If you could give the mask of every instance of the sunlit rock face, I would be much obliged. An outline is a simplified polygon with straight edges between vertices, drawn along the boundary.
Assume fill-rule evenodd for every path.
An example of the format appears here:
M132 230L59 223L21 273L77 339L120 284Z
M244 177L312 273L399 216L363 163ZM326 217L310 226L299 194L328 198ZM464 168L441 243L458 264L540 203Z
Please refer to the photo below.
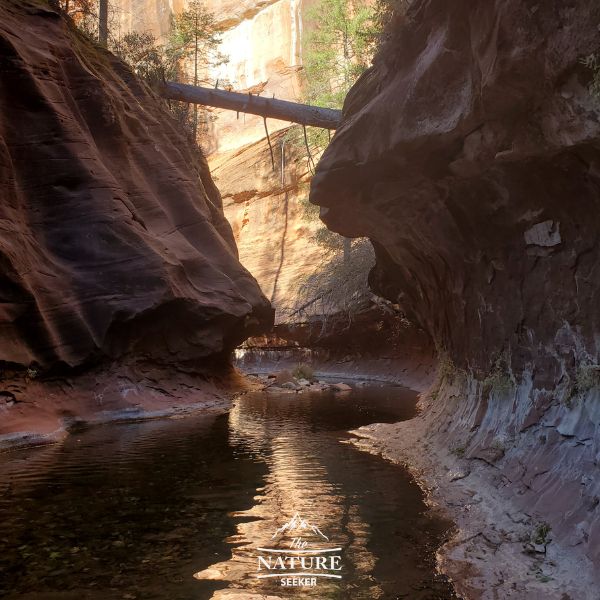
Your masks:
M151 32L158 40L164 40L169 31L172 14L181 11L186 3L186 0L111 0L109 4L110 26L116 34L133 31L142 32Z
M284 131L290 123L270 119L266 122L273 148L273 163L265 135L265 124L261 117L226 111L215 111L216 120L211 123L207 144L209 165L223 196L225 214L232 225L241 261L257 279L263 291L275 306L277 322L286 321L295 307L295 298L299 281L314 270L322 259L322 250L311 240L316 224L307 220L302 204L308 193L307 182L311 175L306 159L286 138ZM229 60L210 72L211 82L229 85L235 90L295 101L302 100L302 27L303 2L294 0L232 2L228 0L208 0L207 5L223 28L221 51Z
M311 239L316 225L305 218L302 203L309 193L304 182L310 177L307 161L284 140L284 131L290 123L269 118L267 125L273 147L274 163L273 167L262 117L211 108L209 125L200 142L207 154L209 165L223 198L224 212L232 226L242 264L256 277L263 291L276 308L277 321L285 320L294 304L297 285L301 278L312 272L322 259L322 251ZM224 63L202 71L202 84L283 99L302 101L302 54L303 12L308 2L299 0L207 0L205 7L214 15L222 40L219 50L228 60ZM178 14L187 6L187 2L134 0L116 0L112 5L122 31L152 31L158 38L167 34L171 14Z
M509 498L551 522L555 540L584 547L590 558L600 557L600 531L597 506L600 484L593 473L598 457L600 434L597 404L600 381L598 358L600 285L598 231L600 219L600 100L592 98L587 87L593 74L580 60L600 49L600 4L590 1L529 3L519 0L492 2L415 1L407 16L397 19L372 69L359 80L346 100L343 123L319 164L310 199L321 206L322 217L331 228L347 236L369 236L377 250L377 265L370 277L373 289L400 305L427 332L445 359L429 418L431 436L449 447L460 446L467 456L492 463L501 468L495 482Z
M256 278L265 294L276 308L276 323L286 322L296 309L296 292L300 283L305 276L313 271L322 259L322 251L311 239L319 222L307 220L305 215L309 173L306 162L285 138L285 131L273 134L271 140L274 148L275 170L272 165L269 149L264 139L230 152L218 154L210 158L211 171L222 191L224 211L231 224L240 255L240 259Z
M4 2L0 8L0 38L2 62L0 73L0 187L2 191L0 249L2 313L0 324L0 361L45 367L81 365L104 357L138 356L176 362L222 355L254 331L268 328L272 317L270 306L254 279L239 262L231 228L223 215L221 200L203 157L183 139L166 109L111 54L94 47L43 2Z
M227 58L226 62L211 69L208 74L209 84L230 87L235 91L246 92L295 101L301 97L301 65L302 19L299 0L284 0L272 1L250 0L235 3L230 0L208 0L205 7L214 14L217 24L222 30L219 51ZM265 139L265 131L262 117L240 114L230 111L214 111L217 118L211 125L209 150L211 154L238 150L242 147ZM268 120L268 129L272 133L288 126L287 122L276 120Z
M223 63L208 66L200 64L200 84L290 100L295 100L301 96L302 0L207 0L202 5L213 17L221 39L219 51L225 59ZM151 32L161 44L166 40L172 18L188 8L188 0L110 0L112 35L116 38L130 32ZM235 150L265 138L263 118L253 115L238 115L230 111L214 110L213 115L219 117L210 124L208 139L201 140L203 148L211 153ZM270 120L268 129L273 132L286 127L289 123ZM188 75L194 71L188 65Z

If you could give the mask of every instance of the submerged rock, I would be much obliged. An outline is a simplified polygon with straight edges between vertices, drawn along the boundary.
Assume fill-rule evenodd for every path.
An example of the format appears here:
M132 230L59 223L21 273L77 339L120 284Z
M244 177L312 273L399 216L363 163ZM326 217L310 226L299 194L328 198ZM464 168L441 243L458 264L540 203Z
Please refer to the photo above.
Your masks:
M340 383L336 383L331 386L331 388L335 391L340 392L344 392L351 391L352 389L350 385L341 382Z
M297 383L293 382L289 381L291 382L286 382L281 384L280 387L284 389L297 390L301 389L301 388Z

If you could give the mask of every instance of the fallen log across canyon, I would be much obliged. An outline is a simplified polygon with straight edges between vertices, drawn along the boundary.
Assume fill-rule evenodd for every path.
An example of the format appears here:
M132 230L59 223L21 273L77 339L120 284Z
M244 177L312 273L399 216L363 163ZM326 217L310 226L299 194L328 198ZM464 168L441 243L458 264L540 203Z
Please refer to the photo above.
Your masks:
M250 94L246 94L171 82L165 82L159 88L159 93L163 98L231 110L297 123L307 126L313 126L328 129L336 129L341 119L341 111L271 98L266 98Z

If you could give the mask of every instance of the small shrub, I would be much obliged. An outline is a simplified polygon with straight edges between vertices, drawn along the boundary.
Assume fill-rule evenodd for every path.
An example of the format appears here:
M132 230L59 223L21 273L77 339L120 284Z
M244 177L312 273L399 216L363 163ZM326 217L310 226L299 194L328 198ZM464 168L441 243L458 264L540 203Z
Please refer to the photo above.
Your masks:
M304 363L299 364L293 369L292 374L296 379L305 379L309 381L314 380L314 372L313 368L309 365Z
M551 526L546 522L540 522L535 528L532 537L532 542L537 545L545 545L550 542L549 535L551 531Z
M492 441L491 448L493 449L501 452L505 452L506 448L506 444L505 443L502 439L498 438L494 438L493 443Z
M498 371L494 371L484 379L483 384L486 387L490 387L494 391L500 393L508 393L513 387L513 382L509 375L505 373Z
M565 390L560 398L561 402L568 408L571 409L573 406L573 402L577 394L577 387L575 383L571 380L570 380Z
M585 365L580 365L577 369L575 376L576 386L576 391L579 393L584 393L589 391L592 389L600 386L600 365L594 364L587 364Z
M499 394L507 394L517 386L510 370L510 360L507 353L503 353L495 361L487 376L481 382L484 389L487 388Z
M462 445L455 447L451 449L451 453L458 457L459 458L463 458L466 452L466 447Z
M439 363L438 372L438 378L440 383L445 381L452 382L457 369L456 368L453 361L447 356L442 356Z

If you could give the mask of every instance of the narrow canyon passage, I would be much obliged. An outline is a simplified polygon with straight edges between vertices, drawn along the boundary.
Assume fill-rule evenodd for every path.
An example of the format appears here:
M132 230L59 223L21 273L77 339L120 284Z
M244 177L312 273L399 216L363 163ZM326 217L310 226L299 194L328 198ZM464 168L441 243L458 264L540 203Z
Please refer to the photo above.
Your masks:
M13 600L272 600L283 598L454 600L600 600L600 2L593 0L0 0L0 596Z

